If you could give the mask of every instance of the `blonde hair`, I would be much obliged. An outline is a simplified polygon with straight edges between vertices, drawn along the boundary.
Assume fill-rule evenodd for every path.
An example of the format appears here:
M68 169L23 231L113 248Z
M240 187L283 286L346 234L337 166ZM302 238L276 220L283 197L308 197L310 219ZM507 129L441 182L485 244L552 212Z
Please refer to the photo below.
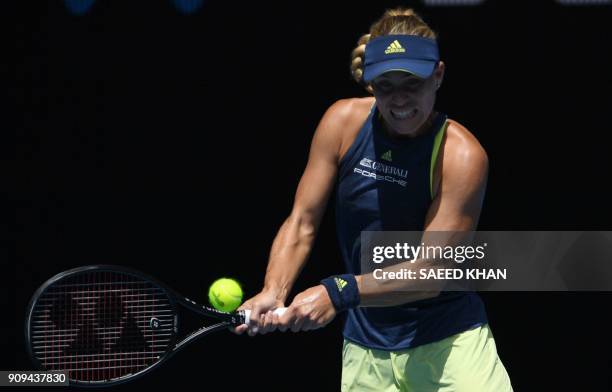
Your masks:
M365 47L369 40L381 36L398 34L413 35L437 40L437 35L423 20L413 9L405 8L399 8L387 10L383 16L371 25L369 33L361 36L358 41L357 46L352 52L351 66L350 67L352 76L355 81L366 88L368 92L372 93L371 87L367 85L363 80L363 69L364 63Z

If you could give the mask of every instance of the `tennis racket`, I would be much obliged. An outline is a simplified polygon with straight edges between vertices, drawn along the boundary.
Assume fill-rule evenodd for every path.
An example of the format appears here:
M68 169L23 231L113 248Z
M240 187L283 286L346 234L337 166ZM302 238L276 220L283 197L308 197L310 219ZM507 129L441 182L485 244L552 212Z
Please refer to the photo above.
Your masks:
M74 269L60 273L47 281L35 292L28 308L25 328L28 353L35 365L41 370L66 372L71 384L86 386L108 386L138 378L156 368L189 343L217 331L226 330L230 327L249 323L250 310L227 313L199 304L177 293L155 279L132 269L108 265L94 265ZM214 319L218 322L179 336L179 311L185 309ZM280 316L287 308L279 308L275 312Z

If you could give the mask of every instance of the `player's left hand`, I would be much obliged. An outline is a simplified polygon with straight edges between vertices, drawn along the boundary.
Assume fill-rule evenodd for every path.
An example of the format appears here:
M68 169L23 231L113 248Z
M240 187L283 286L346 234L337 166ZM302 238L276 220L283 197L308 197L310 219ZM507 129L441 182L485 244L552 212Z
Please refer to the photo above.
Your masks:
M326 288L322 285L317 285L306 290L296 295L291 304L283 315L277 318L277 328L283 332L290 330L294 332L314 330L323 327L332 321L336 315L336 311L330 299Z

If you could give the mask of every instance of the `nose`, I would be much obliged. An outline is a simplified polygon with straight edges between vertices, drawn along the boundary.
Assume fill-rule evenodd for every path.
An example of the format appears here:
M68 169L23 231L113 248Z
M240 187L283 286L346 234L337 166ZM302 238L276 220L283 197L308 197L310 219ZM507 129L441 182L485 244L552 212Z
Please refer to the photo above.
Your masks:
M391 103L395 106L401 107L406 105L409 101L410 99L409 94L408 94L404 92L396 91L392 94L391 99Z

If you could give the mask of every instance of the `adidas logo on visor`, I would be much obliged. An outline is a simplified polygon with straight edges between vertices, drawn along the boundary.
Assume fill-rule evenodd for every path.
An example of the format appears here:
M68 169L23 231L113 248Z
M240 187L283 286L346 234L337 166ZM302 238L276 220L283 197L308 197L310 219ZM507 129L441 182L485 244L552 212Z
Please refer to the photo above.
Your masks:
M385 51L385 54L402 53L404 53L406 51L401 45L398 40L395 40L389 45Z

